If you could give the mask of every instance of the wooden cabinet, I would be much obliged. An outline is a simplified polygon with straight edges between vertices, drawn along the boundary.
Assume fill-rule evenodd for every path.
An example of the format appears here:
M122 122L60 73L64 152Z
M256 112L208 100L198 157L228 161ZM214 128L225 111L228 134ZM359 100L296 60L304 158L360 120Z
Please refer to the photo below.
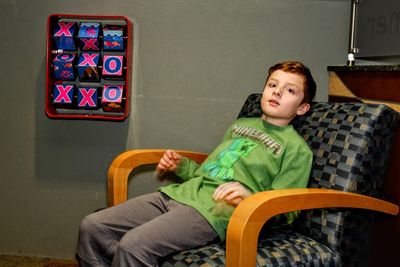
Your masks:
M357 101L373 103L384 103L400 113L400 65L384 65L380 66L336 66L328 67L329 77L329 101L347 102L352 101ZM393 266L398 262L399 256L399 248L398 243L400 239L400 215L392 216L377 214L373 229L369 267ZM386 200L396 204L400 206L400 177L399 170L396 168L400 166L400 127L398 127L383 185L382 197Z

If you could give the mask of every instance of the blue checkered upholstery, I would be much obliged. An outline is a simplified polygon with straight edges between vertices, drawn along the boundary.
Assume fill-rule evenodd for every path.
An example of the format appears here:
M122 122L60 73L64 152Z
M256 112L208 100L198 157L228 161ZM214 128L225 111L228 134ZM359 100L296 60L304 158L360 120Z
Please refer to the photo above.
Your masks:
M354 192L375 197L379 197L386 165L397 125L400 119L399 114L386 106L381 105L358 103L314 103L311 110L304 116L298 117L293 121L293 125L308 143L314 154L313 167L308 187L317 188L326 188L349 192ZM265 238L261 238L258 245L257 266L367 266L368 235L373 217L371 212L348 209L317 209L302 212L301 216L293 226L278 230L269 230ZM164 262L161 266L225 266L225 243L216 243L200 248L190 250L173 255ZM253 117L262 115L260 105L261 94L253 94L248 97L238 117Z

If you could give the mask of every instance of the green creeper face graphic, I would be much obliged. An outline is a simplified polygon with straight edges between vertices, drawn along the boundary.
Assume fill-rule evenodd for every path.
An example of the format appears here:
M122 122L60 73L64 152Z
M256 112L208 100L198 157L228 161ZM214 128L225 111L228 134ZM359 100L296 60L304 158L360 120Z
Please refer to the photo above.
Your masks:
M204 166L204 170L209 172L211 178L219 178L225 180L232 180L234 176L234 172L233 165L237 161L242 157L247 157L250 153L258 144L255 142L247 139L241 138L236 138L229 147L220 153L216 161L208 163Z

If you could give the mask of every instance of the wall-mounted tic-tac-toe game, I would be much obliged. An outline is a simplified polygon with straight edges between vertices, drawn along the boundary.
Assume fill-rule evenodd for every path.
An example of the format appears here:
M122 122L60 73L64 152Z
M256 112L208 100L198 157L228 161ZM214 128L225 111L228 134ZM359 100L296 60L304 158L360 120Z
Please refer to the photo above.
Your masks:
M130 114L130 94L132 51L132 23L126 17L118 16L71 15L63 14L53 14L48 17L47 28L46 94L46 101L45 106L47 117L57 119L90 119L111 120L122 121Z

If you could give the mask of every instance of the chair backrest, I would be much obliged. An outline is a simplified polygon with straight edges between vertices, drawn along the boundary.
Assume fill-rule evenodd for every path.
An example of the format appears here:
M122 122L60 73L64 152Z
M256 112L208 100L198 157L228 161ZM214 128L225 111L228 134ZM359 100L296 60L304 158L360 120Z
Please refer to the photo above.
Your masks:
M386 106L382 105L359 103L313 103L311 110L304 116L296 117L292 123L295 128L306 140L313 152L314 156L313 166L309 182L309 187L316 188L326 188L349 192L354 192L369 196L378 197L383 183L383 179L397 125L399 120L399 114ZM370 229L372 217L371 213L367 212L343 209L323 209L303 212L298 227L303 233L341 253L343 262L349 262L345 258L350 258L355 254L361 254L354 250L364 250L368 244L367 240L357 241L357 247L349 245L354 244L355 238L366 237L366 232ZM238 117L249 117L260 116L262 112L260 106L261 94L253 94L248 97Z

